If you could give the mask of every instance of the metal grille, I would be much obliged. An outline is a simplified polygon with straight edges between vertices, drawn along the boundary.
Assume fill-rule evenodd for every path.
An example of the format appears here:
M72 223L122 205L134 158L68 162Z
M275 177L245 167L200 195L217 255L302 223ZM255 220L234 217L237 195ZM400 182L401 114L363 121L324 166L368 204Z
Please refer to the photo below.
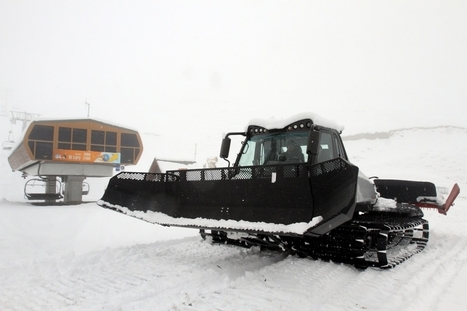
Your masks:
M312 166L312 174L313 176L317 176L337 170L339 170L345 168L346 164L344 160L340 158L336 158L336 159L331 160L317 164Z
M147 174L146 175L146 181L150 181L159 182L164 181L165 174L153 173L149 173Z
M208 170L204 171L204 175L206 180L222 180L226 179L228 173L226 169L216 169L214 170Z
M149 181L160 182L165 180L165 174L149 173L126 172L125 172L123 172L119 174L118 173L117 178L122 179L126 179L142 181Z
M167 181L192 181L225 180L247 180L265 178L271 178L272 174L276 174L276 176L283 178L294 178L303 176L307 176L307 170L305 164L298 165L283 165L261 166L246 167L226 168L192 170L168 171L168 176L173 176L177 177Z
M304 165L288 165L283 167L284 178L293 178L301 176L304 174L306 174L306 166Z
M145 179L145 175L148 175L144 173L130 173L124 172L117 175L117 178L122 179L140 180L144 180Z
M208 169L190 170L168 171L168 177L173 177L168 179L168 181L191 181L214 180L225 180L232 179L232 177L236 175L239 171L244 169L234 168L221 168L217 169ZM240 178L243 179L248 179L246 178ZM235 179L240 179L239 177Z
M165 174L153 173L145 173L123 172L118 175L118 179L127 179L143 181L164 182L195 181L237 180L246 180L268 178L275 174L278 179L283 178L300 178L309 176L311 171L311 176L316 176L342 169L346 166L346 162L339 158L331 160L308 167L306 164L288 164L246 167L205 169L185 170L169 171Z
M197 181L202 180L202 171L200 170L187 170L185 173L187 182L188 181Z

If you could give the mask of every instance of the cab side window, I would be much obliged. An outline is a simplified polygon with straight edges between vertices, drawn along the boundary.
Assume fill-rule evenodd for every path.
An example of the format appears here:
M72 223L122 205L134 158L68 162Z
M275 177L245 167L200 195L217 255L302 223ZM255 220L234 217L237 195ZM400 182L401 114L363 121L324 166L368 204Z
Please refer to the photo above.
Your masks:
M337 153L337 157L339 157L347 160L347 156L344 148L342 142L337 135L338 134L334 134L334 139Z
M333 142L332 134L330 132L326 131L322 131L320 137L320 142L318 150L318 158L317 163L322 162L330 160L336 158L336 153L334 149Z

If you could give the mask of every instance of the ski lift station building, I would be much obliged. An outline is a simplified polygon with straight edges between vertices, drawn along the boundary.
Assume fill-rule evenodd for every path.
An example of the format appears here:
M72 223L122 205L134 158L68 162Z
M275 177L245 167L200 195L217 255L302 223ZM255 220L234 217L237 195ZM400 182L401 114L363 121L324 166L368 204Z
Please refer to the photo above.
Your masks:
M113 175L114 167L119 167L123 165L136 165L143 152L143 145L139 133L135 130L111 124L107 122L91 119L63 119L59 120L37 120L32 122L24 133L24 137L12 150L8 158L9 163L13 171L20 171L25 176L39 176L45 183L45 193L27 193L25 186L25 194L28 199L35 200L56 201L63 198L65 203L74 203L82 201L83 187L83 182L86 177L109 177ZM56 186L58 177L64 184L64 191L58 191Z

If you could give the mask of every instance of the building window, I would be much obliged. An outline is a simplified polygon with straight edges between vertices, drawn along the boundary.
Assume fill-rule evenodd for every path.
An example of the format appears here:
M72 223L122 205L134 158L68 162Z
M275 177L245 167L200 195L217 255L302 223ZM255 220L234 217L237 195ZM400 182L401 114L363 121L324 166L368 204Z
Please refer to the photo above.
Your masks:
M79 129L75 128L74 130L73 128L73 137L72 141L75 143L86 143L87 134L87 130L85 129Z
M122 146L133 147L139 147L139 142L137 138L136 134L122 133L121 136L121 144Z
M130 163L130 164L134 162L134 149L132 148L123 148L122 146L121 151L121 163Z
M54 126L51 126L35 125L30 134L29 137L30 140L53 141Z
M124 163L134 163L134 162L140 151L140 144L136 134L128 133L121 133L121 162Z
M71 142L71 128L59 127L59 142Z
M38 141L37 143L36 141L36 150L35 157L36 159L47 160L52 160L53 148L53 143L51 142L42 142Z
M115 132L106 132L105 144L108 145L116 146L117 144L117 133Z
M54 128L53 126L35 125L31 131L28 138L28 146L33 154L35 159L46 160L51 160L53 151L53 144Z
M96 130L92 130L91 133L91 151L108 152L116 152L116 146L117 140L116 142L117 133L115 132L108 132Z
M74 128L72 131L73 135L72 136L72 149L75 150L86 150L87 132L87 130L85 129Z
M60 149L64 149L68 150L71 149L71 137L72 129L67 127L59 127L58 144L58 148Z
M104 131L92 130L91 133L91 144L105 145L104 144L104 139L105 133Z

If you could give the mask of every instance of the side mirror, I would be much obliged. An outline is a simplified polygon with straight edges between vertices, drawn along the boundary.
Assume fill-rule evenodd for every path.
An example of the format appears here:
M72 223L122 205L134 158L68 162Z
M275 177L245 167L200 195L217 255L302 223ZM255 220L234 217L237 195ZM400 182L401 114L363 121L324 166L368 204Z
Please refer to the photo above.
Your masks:
M230 149L231 141L232 140L228 137L225 137L222 141L220 153L220 158L224 159L228 158Z
M306 151L308 155L317 155L318 153L319 144L320 138L320 132L311 130L308 139L307 145L307 149Z

